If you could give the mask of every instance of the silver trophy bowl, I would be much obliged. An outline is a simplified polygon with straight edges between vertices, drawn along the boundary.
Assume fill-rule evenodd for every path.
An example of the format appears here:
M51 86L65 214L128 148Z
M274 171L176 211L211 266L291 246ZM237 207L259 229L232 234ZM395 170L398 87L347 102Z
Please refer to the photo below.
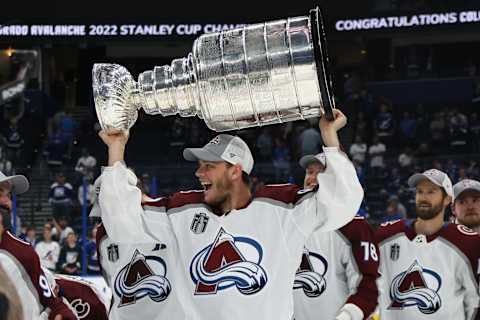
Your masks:
M217 131L225 131L298 120L325 115L329 120L333 119L334 100L329 70L325 35L320 8L310 10L310 15L251 25L242 28L202 35L194 43L192 52L187 57L173 60L170 66L157 66L140 74L136 83L125 68L116 64L95 64L93 68L93 88L96 111L102 129L111 134L132 128L141 107L147 114L160 114L164 116L179 114L184 117L195 116L202 118L210 129Z

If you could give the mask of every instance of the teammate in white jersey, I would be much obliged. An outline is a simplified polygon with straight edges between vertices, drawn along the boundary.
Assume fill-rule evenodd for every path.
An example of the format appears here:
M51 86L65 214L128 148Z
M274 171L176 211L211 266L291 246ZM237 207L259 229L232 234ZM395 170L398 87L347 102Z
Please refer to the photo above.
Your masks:
M456 218L457 222L466 226L477 232L480 232L480 182L472 179L466 179L459 182L453 186L454 197L453 212Z
M346 124L346 117L337 109L335 121L330 122L322 117L320 127L325 147L327 170L318 176L320 186L310 192L299 192L300 188L292 185L266 186L254 196L249 192L248 177L253 165L253 158L247 145L239 138L224 134L218 135L203 148L185 149L184 156L187 160L198 161L198 168L195 174L205 190L181 192L141 206L141 192L136 186L137 179L131 175L123 163L128 134L106 135L103 131L99 134L109 149L109 167L104 169L99 197L102 219L109 238L116 243L162 243L172 248L178 243L177 255L181 266L173 271L172 278L185 293L182 298L190 304L187 316L192 319L281 319L290 320L293 315L292 287L306 239L315 229L326 231L338 229L352 220L361 203L363 192L352 164L344 153L339 150L337 131Z
M411 176L408 181L409 186L416 187L416 210L417 218L413 220L399 220L385 223L378 229L376 234L380 249L380 277L379 281L380 299L380 316L382 320L403 319L467 320L476 319L480 298L478 285L480 250L480 239L477 233L462 225L444 222L445 209L452 201L453 193L451 181L445 173L434 168Z
M78 319L63 301L53 293L41 268L39 257L29 243L23 241L18 239L10 232L11 224L11 213L12 207L11 192L13 191L19 194L27 191L29 187L28 180L23 176L6 176L0 172L0 264L9 276L13 283L21 301L24 318L34 320L39 318L42 311L47 308L51 309L49 320L61 320Z
M377 304L378 292L375 280L378 276L378 250L374 238L374 232L364 218L357 216L350 222L338 230L327 232L314 232L307 241L301 263L296 275L294 286L294 314L295 320L310 320L319 319L319 313L323 319L353 320L361 320L373 313ZM301 158L299 163L305 170L304 189L314 189L318 184L317 175L325 171L325 156L323 152L317 155L307 155Z

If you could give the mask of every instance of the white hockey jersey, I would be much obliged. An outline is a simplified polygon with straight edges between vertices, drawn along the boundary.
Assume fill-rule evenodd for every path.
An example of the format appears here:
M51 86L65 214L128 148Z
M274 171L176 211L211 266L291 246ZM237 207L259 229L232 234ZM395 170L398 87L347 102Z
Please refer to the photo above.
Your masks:
M380 293L379 306L381 320L425 319L446 320L467 320L476 319L480 296L478 284L480 249L480 238L478 234L464 226L451 223L447 223L435 234L428 236L415 233L413 226L414 220L399 220L383 224L377 231L376 236L380 249L381 260L379 269L381 276L378 283Z
M186 294L185 298L191 303L189 314L190 319L255 319L290 320L293 315L292 287L306 239L314 230L329 231L337 229L352 220L362 200L363 191L359 183L353 166L346 156L336 148L325 148L327 170L318 176L319 184L318 190L300 191L298 187L293 185L268 186L259 191L245 207L234 210L222 216L215 215L210 207L204 203L203 191L180 192L140 207L141 192L136 186L136 178L119 162L103 171L99 200L101 213L107 234L115 242L132 242L128 235L134 233L137 240L141 237L148 243L171 242L172 236L178 244L180 266L177 270ZM164 230L171 227L170 233Z
M4 231L0 236L0 263L12 281L21 300L24 318L33 320L40 319L40 315L46 308L57 309L62 307L67 308L63 304L62 300L54 294L41 267L39 257L29 243L22 241L11 234L10 231Z
M176 285L172 275L178 267L178 259L174 259L172 253L174 248L164 243L136 243L114 242L107 234L103 224L100 224L97 230L97 250L100 268L105 279L113 294L109 316L109 320L146 319L156 320L171 319L186 319L184 312L187 308L180 305L178 290L181 290L181 286Z
M374 237L374 232L363 217L356 217L351 222L338 230L327 232L314 232L307 242L300 266L297 271L294 286L294 294L295 320L334 319L344 304L351 303L358 307L366 318L373 313L377 304L378 292L375 281L378 276L378 266L379 262L378 251Z

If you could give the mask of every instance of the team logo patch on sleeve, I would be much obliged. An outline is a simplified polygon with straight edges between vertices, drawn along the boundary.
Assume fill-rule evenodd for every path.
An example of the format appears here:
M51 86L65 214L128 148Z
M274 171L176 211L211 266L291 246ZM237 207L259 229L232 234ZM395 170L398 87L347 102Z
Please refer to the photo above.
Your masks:
M307 297L314 298L320 296L326 289L327 285L325 275L328 269L328 262L324 257L317 253L311 252L304 248L304 252L302 256L302 261L296 273L294 283L293 289L303 289L303 291Z
M166 299L171 291L171 285L166 276L167 271L166 264L160 257L154 256L145 256L137 250L136 250L129 264L122 268L115 278L114 289L117 296L120 297L120 302L118 307L122 307L128 305L135 304L137 300L147 297L156 302L160 302Z
M195 291L195 295L215 294L219 291L234 287L241 293L248 295L259 292L267 284L267 273L261 265L263 254L263 250L260 244L255 240L245 237L234 237L221 228L212 244L209 245L195 255L190 265L190 272L192 280L196 286Z
M432 270L421 267L417 260L405 271L397 275L393 280L390 289L390 297L392 301L389 309L402 309L410 307L417 307L420 312L424 314L432 314L439 310L442 304L441 298L438 292L442 284L441 278L437 273Z

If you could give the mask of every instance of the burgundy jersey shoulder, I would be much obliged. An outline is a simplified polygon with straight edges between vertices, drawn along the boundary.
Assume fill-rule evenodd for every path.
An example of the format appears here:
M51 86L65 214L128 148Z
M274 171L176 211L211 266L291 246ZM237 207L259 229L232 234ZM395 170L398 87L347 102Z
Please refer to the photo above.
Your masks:
M355 216L352 221L347 224L338 230L339 232L351 242L357 242L362 240L366 240L370 241L374 239L374 232L372 228L364 217L359 216Z
M477 272L480 255L480 237L478 233L461 224L450 223L440 232L439 236L449 242L457 248L468 258L475 273Z
M83 281L56 276L55 280L60 289L61 296L65 297L72 307L77 313L80 319L91 320L108 320L108 315L107 310L105 305L91 286L91 285Z
M102 222L97 226L96 241L97 244L101 242L102 239L108 236L105 228Z
M204 190L190 190L188 191L179 191L168 197L163 197L155 199L151 201L146 202L142 203L144 208L149 207L164 208L167 210L178 208L191 204L205 204L204 199Z
M101 252L100 247L101 241L108 237L106 230L102 222L97 226L96 241L96 249L98 260L98 264L101 272L103 273L103 267L101 263Z
M282 202L286 204L294 204L298 201L305 195L309 193L313 192L317 189L306 189L302 190L299 186L292 184L275 184L271 185L266 185L255 192L254 199L263 198L271 199Z
M10 231L6 231L1 235L0 246L0 250L3 249L7 251L17 259L23 266L27 271L29 271L34 259L35 259L36 253L32 246L28 243L22 240L17 238L10 233Z
M396 220L385 222L380 225L375 233L375 237L376 243L380 246L382 242L389 238L390 238L400 233L404 233L405 231L406 226L405 224L405 220L401 219L397 220Z

